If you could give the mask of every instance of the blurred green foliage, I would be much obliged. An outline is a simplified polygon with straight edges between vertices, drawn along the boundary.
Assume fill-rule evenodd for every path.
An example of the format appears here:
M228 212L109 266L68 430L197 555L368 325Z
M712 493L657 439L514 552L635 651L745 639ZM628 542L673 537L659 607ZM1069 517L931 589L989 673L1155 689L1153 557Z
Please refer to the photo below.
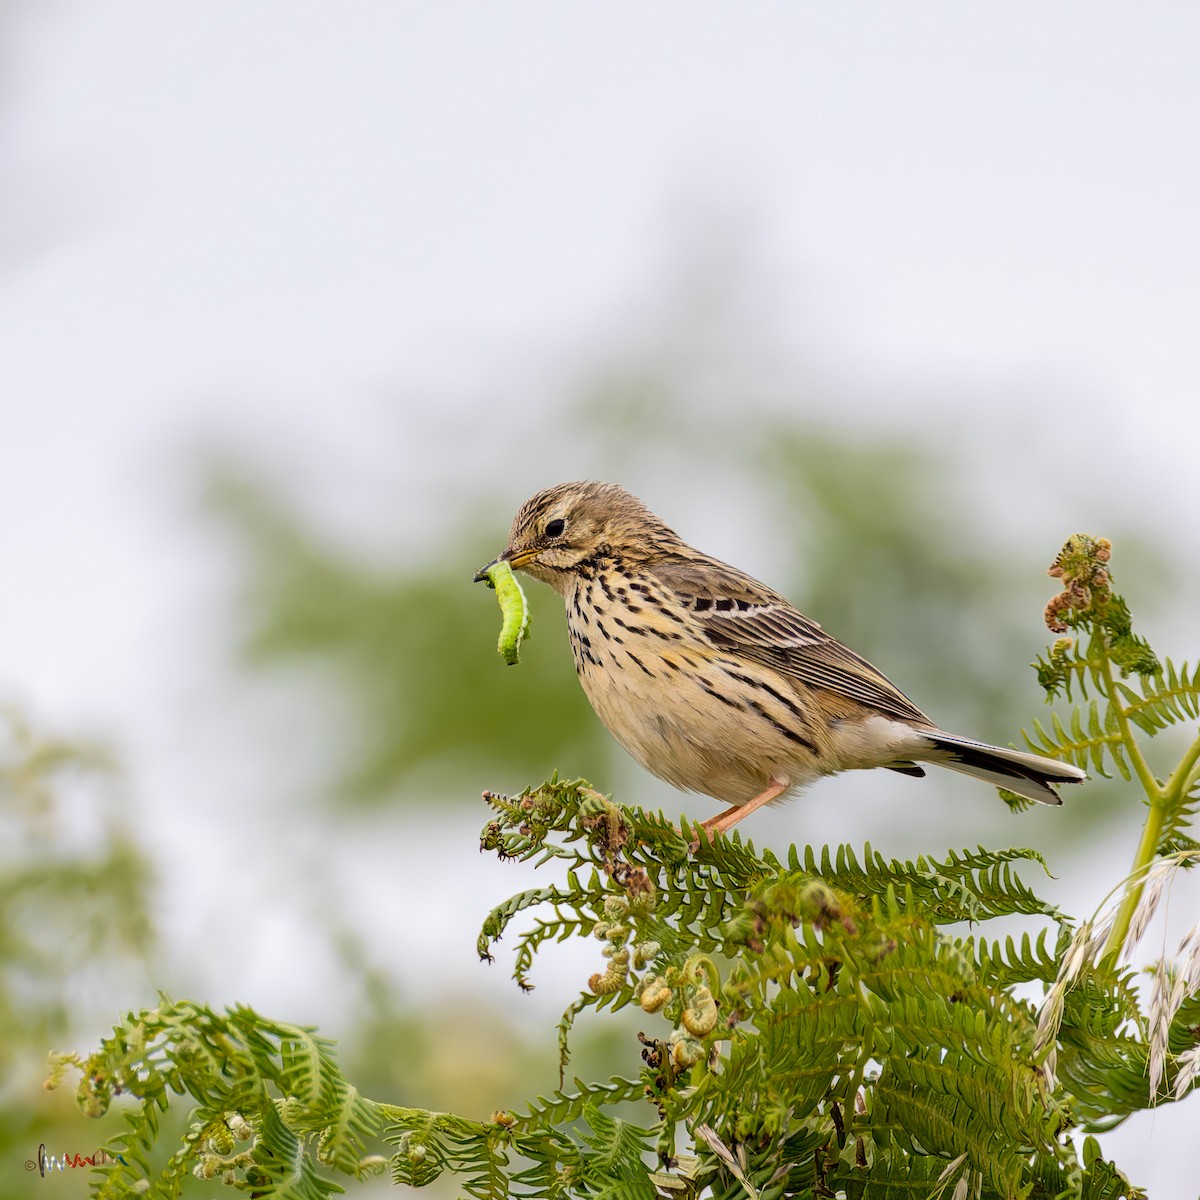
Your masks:
M770 481L769 505L780 524L780 536L803 575L803 603L834 635L863 650L921 706L950 728L983 738L1010 739L1029 704L1029 680L1012 670L1038 638L1038 629L1021 599L1044 566L1026 546L995 554L988 535L970 527L965 483L950 456L914 442L853 440L829 431L782 427L771 430L758 449L761 476Z
M540 1024L517 1021L511 1006L489 1007L479 1003L478 995L448 992L429 1005L416 1002L404 980L399 983L392 972L376 963L359 919L357 928L344 927L328 930L344 972L356 981L356 1009L348 1023L349 1035L338 1050L347 1071L363 1094L390 1096L396 1103L466 1113L480 1120L512 1100L514 1084L548 1090L558 1081L558 1059ZM632 1037L632 1025L617 1023L591 1025L576 1038L574 1059L580 1070L595 1075L604 1074ZM438 971L440 963L424 962L409 965L413 973Z
M455 558L377 566L359 560L325 543L277 498L241 475L226 470L214 476L209 490L214 503L235 529L245 551L247 584L242 604L246 657L253 666L277 668L295 663L316 668L325 702L331 698L340 717L329 728L329 753L339 761L338 798L370 803L393 798L397 789L435 782L439 797L477 798L481 775L519 778L534 757L544 764L584 761L602 777L612 752L603 730L595 722L566 662L554 651L565 644L565 618L545 604L535 607L533 637L523 648L520 669L508 670L494 651L500 618L492 594L471 582L473 570L499 553L506 530L481 512L466 515L446 537Z
M47 1194L40 1173L22 1168L37 1159L41 1142L51 1155L90 1154L111 1133L116 1121L95 1124L82 1119L71 1097L43 1090L49 1050L95 1029L98 1008L109 1019L119 1003L131 1003L145 993L143 968L155 945L151 908L152 870L124 817L121 775L107 750L98 744L43 736L14 709L0 710L0 1076L0 1162L5 1163L4 1195L13 1198ZM80 1169L79 1191L88 1172ZM121 997L103 1006L103 997Z

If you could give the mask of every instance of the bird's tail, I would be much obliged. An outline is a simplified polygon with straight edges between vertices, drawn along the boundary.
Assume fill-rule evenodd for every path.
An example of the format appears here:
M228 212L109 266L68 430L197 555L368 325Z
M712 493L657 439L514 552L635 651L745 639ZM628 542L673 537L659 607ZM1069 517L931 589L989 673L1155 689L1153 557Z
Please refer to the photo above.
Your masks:
M933 748L923 760L982 780L1037 802L1058 805L1063 803L1053 785L1065 783L1079 783L1087 778L1086 773L1073 765L1024 752L990 745L938 730L923 731Z

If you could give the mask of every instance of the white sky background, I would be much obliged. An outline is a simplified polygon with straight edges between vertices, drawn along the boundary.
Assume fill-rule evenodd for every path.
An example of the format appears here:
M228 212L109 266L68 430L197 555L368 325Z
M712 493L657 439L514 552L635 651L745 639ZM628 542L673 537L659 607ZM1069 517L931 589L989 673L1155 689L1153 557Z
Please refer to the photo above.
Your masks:
M1111 512L1146 505L1174 513L1172 535L1191 539L1200 522L1195 480L1200 297L1199 10L1191 5L717 4L670 0L657 4L138 3L12 0L0 10L0 528L0 686L56 727L104 727L125 746L152 831L180 847L183 810L251 802L270 765L230 756L206 709L228 640L217 610L226 579L194 512L194 448L207 439L250 450L318 511L352 529L369 529L382 507L411 501L430 472L453 495L456 462L429 460L436 423L469 422L474 443L513 421L553 421L552 385L594 340L613 341L653 313L671 256L707 211L743 227L763 276L762 321L825 374L905 397L903 408L842 411L846 424L954 425L989 471L1009 481L1013 503L1048 456L1028 443L1069 434L1102 454L1080 476L1129 478ZM1155 1194L1197 1157L1178 1108L1105 1140L1110 1153ZM514 877L489 878L474 857L462 924L468 952L479 913ZM229 973L220 985L284 1018L287 980L254 981L248 994ZM203 884L192 878L166 914L186 930L204 924ZM996 387L989 412L955 408L955 381ZM513 470L533 488L568 472L525 462ZM1049 527L1072 528L1070 496L1050 503ZM1044 423L1031 433L1028 383Z

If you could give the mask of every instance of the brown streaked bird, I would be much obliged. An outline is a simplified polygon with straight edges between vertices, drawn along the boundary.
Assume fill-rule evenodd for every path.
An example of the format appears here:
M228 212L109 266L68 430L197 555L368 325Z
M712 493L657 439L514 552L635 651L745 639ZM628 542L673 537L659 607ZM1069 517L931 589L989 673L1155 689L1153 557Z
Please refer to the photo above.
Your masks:
M501 558L558 591L566 603L570 640L581 685L597 714L619 743L648 771L681 789L709 795L730 807L702 824L707 831L725 833L751 812L826 775L846 770L882 767L923 777L922 762L950 768L1042 803L1061 804L1054 784L1082 782L1087 776L1073 765L947 733L938 727L879 671L789 604L782 596L744 573L691 547L629 492L612 483L572 482L542 490L518 510Z

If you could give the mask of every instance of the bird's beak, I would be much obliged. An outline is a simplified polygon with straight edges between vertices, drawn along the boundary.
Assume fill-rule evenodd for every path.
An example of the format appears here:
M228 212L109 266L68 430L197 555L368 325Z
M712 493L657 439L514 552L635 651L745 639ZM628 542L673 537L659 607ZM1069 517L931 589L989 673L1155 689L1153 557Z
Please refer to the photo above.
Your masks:
M539 552L538 548L530 548L517 552L510 550L506 550L500 558L508 560L511 566L515 569L519 569L536 557Z
M516 552L510 548L477 571L473 578L473 582L481 582L485 580L487 571L501 561L507 561L514 568L519 568L536 556L537 551L532 549Z

